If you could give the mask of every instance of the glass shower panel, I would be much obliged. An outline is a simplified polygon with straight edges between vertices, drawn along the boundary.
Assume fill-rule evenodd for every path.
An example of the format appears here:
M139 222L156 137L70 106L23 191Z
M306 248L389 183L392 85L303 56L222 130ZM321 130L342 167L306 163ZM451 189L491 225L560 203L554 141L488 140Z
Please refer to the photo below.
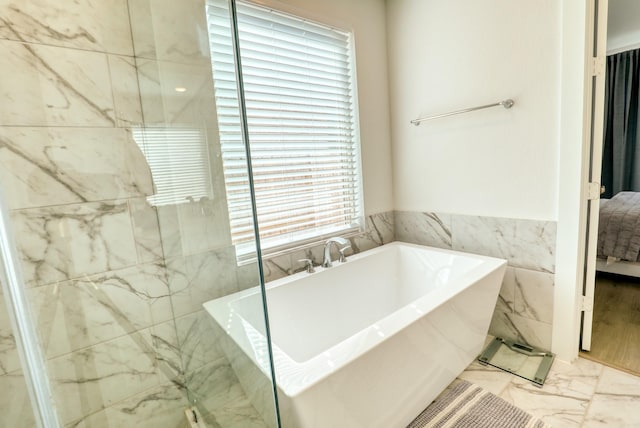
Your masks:
M178 2L171 0L129 0L143 118L143 122L133 130L133 135L149 163L156 187L156 194L147 201L157 213L176 329L175 342L167 343L175 351L171 364L180 375L178 381L183 383L191 403L207 423L214 427L277 427L273 386L269 372L252 369L246 354L230 339L228 322L220 320L220 314L204 308L202 304L227 298L230 306L236 294L253 288L256 297L251 319L257 331L266 332L265 318L260 289L260 277L255 248L239 258L231 239L224 174L220 144L220 134L231 135L242 145L242 124L239 118L235 121L219 120L215 97L221 97L220 88L214 88L213 73L221 72L235 75L235 69L212 70L211 56L218 53L233 58L231 26L228 2L217 2L219 16L223 16L223 26L213 31L207 19L207 9L212 4L204 0ZM224 109L239 110L238 90L236 84L224 90ZM235 162L233 173L238 181L249 182L246 156L240 156ZM268 343L260 342L254 350L269 360ZM213 52L211 47L218 40L225 40L223 51ZM250 198L249 187L245 186L245 197Z
M184 409L190 405L172 364L176 330L156 214L146 200L155 191L145 158L132 137L132 129L142 122L140 99L127 1L121 0L106 2L28 2L8 0L0 5L3 25L0 34L0 96L4 101L0 107L0 187L5 195L24 281L22 285L39 341L60 426L140 427L177 426L185 422ZM0 361L2 418L21 418L2 426L32 427L33 419L26 416L22 370L2 314Z
M269 376L262 375L255 383L237 363L233 349L225 349L226 334L203 309L202 303L260 284L257 264L238 266L230 237L220 154L204 0L115 0L107 2L28 2L9 0L0 5L3 24L0 33L0 98L11 101L0 104L0 186L6 198L24 280L23 286L45 364L57 416L62 427L183 427L186 410L195 405L211 427L275 426L274 397L255 394L257 384L270 386ZM4 311L4 296L0 296L0 390L12 392L0 395L0 426L33 427L20 364Z

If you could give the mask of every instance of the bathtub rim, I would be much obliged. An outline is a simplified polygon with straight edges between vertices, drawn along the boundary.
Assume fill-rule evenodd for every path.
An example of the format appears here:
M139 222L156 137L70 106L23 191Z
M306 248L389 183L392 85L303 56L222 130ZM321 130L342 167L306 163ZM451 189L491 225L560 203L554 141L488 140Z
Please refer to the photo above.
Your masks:
M444 289L435 290L388 314L372 325L366 327L311 358L304 361L296 361L275 343L271 343L276 374L276 384L279 390L292 398L301 394L334 373L342 369L363 355L379 346L415 322L446 303L462 292L500 269L506 270L507 260L460 251L395 241L379 247L350 256L348 260L358 260L400 246L479 259L481 263L454 280ZM262 371L266 376L270 376L268 361L256 359L256 349L266 350L266 337L248 321L238 315L244 322L231 323L226 330L222 321L229 318L231 303L260 293L260 287L257 286L203 303L205 309L225 332ZM318 275L327 270L336 269L343 265L335 265L330 268L317 267L315 273L301 272L266 283L266 291L286 285L311 275ZM245 335L234 333L246 333L245 329L237 328L241 324L249 324L253 327L252 333L258 332L264 343L248 342ZM313 374L301 380L299 372ZM244 339L239 341L235 338Z

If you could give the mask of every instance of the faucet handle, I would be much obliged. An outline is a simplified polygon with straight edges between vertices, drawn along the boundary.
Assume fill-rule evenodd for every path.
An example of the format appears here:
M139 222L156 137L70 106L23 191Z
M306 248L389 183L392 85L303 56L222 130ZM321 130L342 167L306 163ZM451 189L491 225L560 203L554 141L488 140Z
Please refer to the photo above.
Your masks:
M313 266L313 262L311 259L305 258L306 259L302 259L298 260L298 262L303 263L305 263L306 271L308 273L314 273L315 271L315 270Z
M351 249L351 245L347 245L339 249L340 256L339 258L339 262L343 263L347 261L345 253L347 250Z

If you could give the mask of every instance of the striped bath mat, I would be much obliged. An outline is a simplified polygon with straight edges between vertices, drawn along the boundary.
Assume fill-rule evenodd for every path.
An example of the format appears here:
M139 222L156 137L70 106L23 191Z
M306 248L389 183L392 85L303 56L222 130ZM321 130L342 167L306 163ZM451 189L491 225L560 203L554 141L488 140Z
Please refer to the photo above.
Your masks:
M463 380L458 380L449 389L444 392L406 428L540 428L551 428L549 425L476 385Z

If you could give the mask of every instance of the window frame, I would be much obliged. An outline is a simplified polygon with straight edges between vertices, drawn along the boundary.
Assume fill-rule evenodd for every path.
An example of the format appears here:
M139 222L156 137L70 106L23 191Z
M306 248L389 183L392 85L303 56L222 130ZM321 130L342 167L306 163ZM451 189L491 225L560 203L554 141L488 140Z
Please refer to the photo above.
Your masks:
M300 10L293 13L285 9L275 8L269 5L245 0L240 0L236 3L257 8L301 22L319 26L324 29L345 34L349 38L345 50L347 55L349 74L345 82L349 83L350 90L348 91L351 101L350 125L353 131L350 143L354 162L350 171L355 177L353 185L350 189L355 195L353 202L350 206L356 214L352 216L350 224L337 225L333 228L308 228L307 233L298 233L294 239L288 238L282 238L282 234L276 237L260 238L262 257L272 257L315 245L323 242L329 237L339 235L345 237L351 237L362 233L365 229L364 196L363 178L358 95L358 84L356 62L355 35L353 30L343 28L314 19L310 19L299 14ZM248 242L234 242L239 263L255 260L255 240ZM251 147L251 127L249 123L249 117L245 117L243 123L247 128L250 140L243 142ZM211 60L214 74L214 88L216 84L213 56ZM225 177L225 192L228 196L227 183ZM242 36L239 34L239 42L242 46ZM230 219L232 214L228 206ZM223 143L221 137L221 153ZM216 108L218 103L216 98Z

